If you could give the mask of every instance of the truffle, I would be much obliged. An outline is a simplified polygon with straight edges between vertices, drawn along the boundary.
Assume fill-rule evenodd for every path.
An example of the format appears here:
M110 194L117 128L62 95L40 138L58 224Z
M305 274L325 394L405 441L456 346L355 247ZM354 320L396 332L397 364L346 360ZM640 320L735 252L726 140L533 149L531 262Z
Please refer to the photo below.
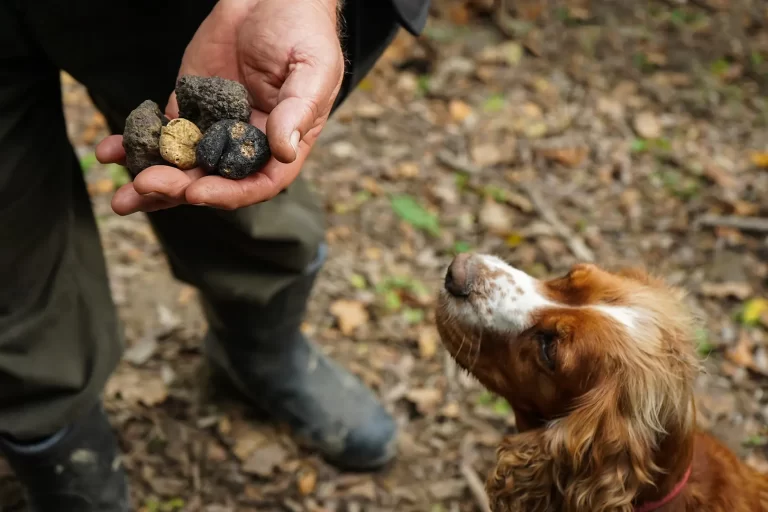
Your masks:
M196 148L198 143L202 137L202 133L194 123L186 119L178 118L170 121L167 125L162 128L159 143L161 156L166 160L178 168L184 170L192 169L197 165L196 160Z
M160 153L159 140L163 126L167 124L168 120L163 114L156 103L147 99L131 112L126 119L125 127L123 135L123 144L126 154L126 167L134 176L150 166L166 164Z
M248 122L250 118L251 110L246 89L239 82L218 77L207 77L184 75L178 79L176 87L176 97L179 109L179 117L188 119L196 124L202 132L206 132L214 123L221 120L230 119Z
M261 169L271 157L271 152L266 135L260 130L254 126L242 121L228 119L217 122L207 130L198 145L196 153L198 164L209 172L218 172L221 176L231 179L241 179Z

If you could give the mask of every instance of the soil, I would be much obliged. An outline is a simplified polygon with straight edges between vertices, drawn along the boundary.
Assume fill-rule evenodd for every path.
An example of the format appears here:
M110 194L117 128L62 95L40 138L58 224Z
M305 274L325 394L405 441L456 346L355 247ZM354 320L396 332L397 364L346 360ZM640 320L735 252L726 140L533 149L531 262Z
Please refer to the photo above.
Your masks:
M503 12L490 1L436 1L425 35L417 40L403 33L329 123L304 170L327 205L330 258L319 279L306 321L306 331L331 354L371 385L397 417L402 429L399 457L389 467L372 474L341 473L298 447L279 426L263 424L234 399L209 387L199 347L205 324L193 289L173 279L161 249L143 214L119 217L109 209L113 190L126 180L123 169L98 165L91 152L108 130L80 85L64 74L63 90L70 136L82 158L109 265L114 299L124 324L128 351L106 389L106 402L126 456L135 502L141 511L482 511L477 489L491 465L496 444L505 433L514 431L514 418L507 405L457 369L440 346L433 325L434 293L453 254L468 250L491 252L535 275L555 275L581 259L608 265L643 265L690 290L689 299L705 320L699 347L708 367L697 382L699 420L753 466L768 472L768 102L768 15L762 2L716 0L627 2L519 0ZM25 510L10 470L0 468L0 490L5 510Z

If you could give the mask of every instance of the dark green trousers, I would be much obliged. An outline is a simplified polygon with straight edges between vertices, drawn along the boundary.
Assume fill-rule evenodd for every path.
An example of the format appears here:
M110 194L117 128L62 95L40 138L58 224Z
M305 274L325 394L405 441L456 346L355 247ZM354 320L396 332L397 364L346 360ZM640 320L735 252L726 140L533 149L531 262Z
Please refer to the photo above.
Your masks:
M186 44L214 5L215 0L135 0L120 2L97 0L0 0L0 433L22 438L44 436L57 430L93 405L122 354L122 337L111 297L100 240L79 163L67 137L60 92L60 70L65 70L86 87L114 133L121 133L126 115L146 98L164 106L174 84ZM267 202L232 212L188 206L148 214L176 277L198 288L206 299L260 305L267 304L281 288L291 283L315 258L324 238L323 208L301 177L286 192ZM344 48L351 61L337 106L374 64L400 26L389 0L346 0Z

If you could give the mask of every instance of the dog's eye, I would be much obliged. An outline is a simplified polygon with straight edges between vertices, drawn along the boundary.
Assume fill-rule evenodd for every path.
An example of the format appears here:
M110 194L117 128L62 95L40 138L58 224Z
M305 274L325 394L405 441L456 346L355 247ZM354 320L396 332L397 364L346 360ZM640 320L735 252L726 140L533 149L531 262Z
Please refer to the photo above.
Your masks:
M556 347L556 333L548 331L537 333L536 339L539 345L540 356L545 365L552 370L555 370Z

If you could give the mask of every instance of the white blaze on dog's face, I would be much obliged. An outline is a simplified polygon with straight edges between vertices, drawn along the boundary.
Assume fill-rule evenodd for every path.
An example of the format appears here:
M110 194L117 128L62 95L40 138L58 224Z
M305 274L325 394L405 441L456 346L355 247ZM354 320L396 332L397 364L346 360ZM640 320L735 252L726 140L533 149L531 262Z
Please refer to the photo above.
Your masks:
M688 316L682 311L678 293L638 269L612 273L590 264L575 265L566 276L548 280L539 280L493 256L480 254L463 254L456 257L447 271L444 289L440 293L437 324L443 343L459 365L471 373L490 389L508 399L523 423L539 423L561 416L580 398L609 376L625 373L629 378L632 368L654 368L657 373L668 363L674 366L673 356L683 358L694 348L687 345Z

